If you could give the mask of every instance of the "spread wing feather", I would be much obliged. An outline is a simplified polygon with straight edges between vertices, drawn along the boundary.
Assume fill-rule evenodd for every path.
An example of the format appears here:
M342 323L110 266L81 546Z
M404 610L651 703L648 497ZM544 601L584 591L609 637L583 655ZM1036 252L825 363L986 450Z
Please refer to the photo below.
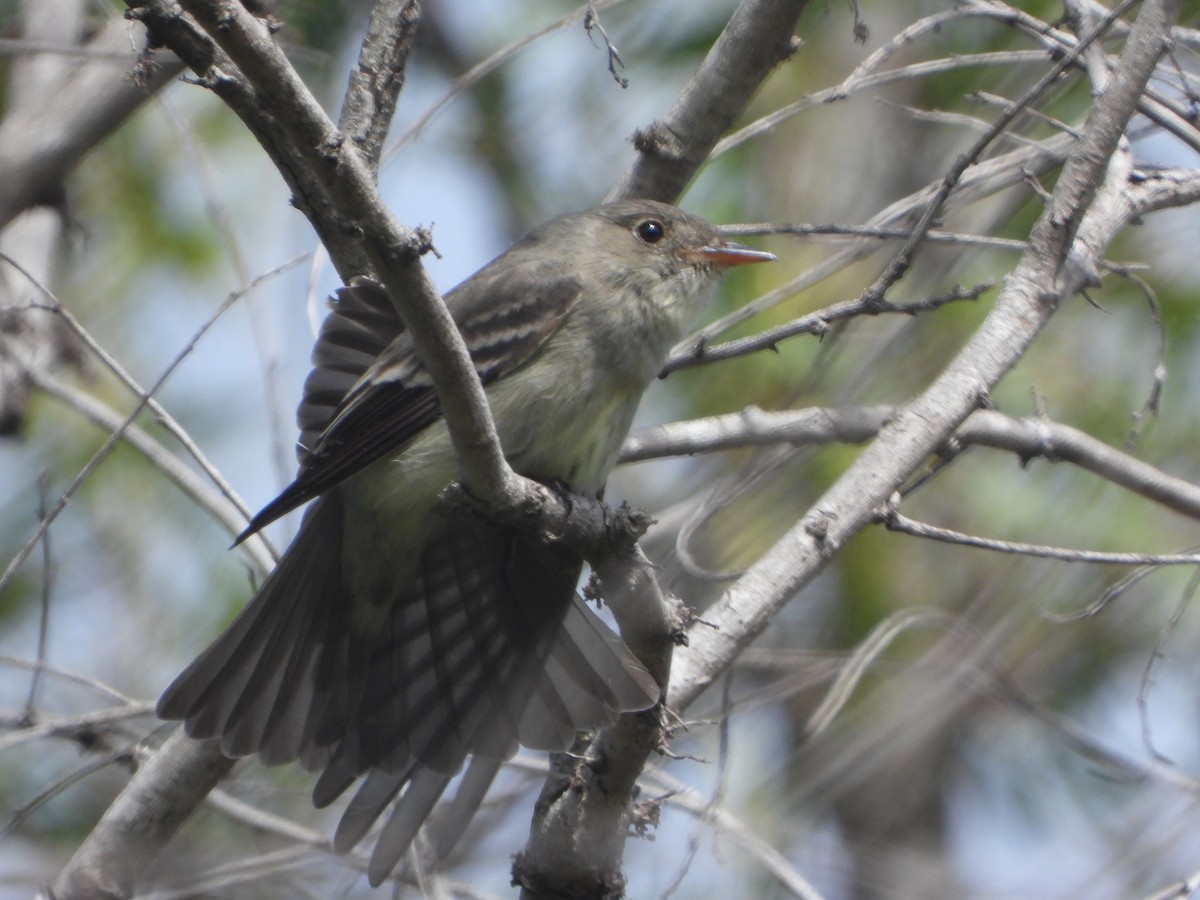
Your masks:
M391 452L397 451L439 418L442 412L433 385L382 285L362 279L339 291L314 346L313 364L297 414L301 435L298 447L300 469L296 479L254 517L235 544ZM534 265L488 278L485 271L446 296L446 303L462 333L482 382L486 386L526 362L559 326L576 301L582 285L575 278L545 273ZM498 295L509 299L501 305L493 301Z

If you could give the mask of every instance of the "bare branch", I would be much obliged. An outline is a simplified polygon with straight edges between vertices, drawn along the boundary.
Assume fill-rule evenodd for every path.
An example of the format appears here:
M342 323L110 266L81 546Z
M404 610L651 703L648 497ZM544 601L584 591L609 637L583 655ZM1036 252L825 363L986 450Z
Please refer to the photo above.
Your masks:
M1165 764L1174 765L1171 761L1154 743L1149 710L1150 693L1154 685L1157 663L1167 658L1166 649L1167 642L1177 629L1183 616L1192 604L1200 584L1200 569L1196 569L1182 592L1178 603L1160 630L1152 651L1148 656L1140 679L1137 702L1143 746L1148 754L1154 759Z
M12 734L0 740L0 752L29 742L54 737L77 741L83 732L92 735L117 723L153 715L153 704L141 702L131 703L112 709L106 709L91 713L52 719L36 723L6 723ZM45 665L40 664L35 668L40 671L50 671Z
M67 506L81 487L122 440L126 432L151 402L153 397L167 380L190 354L200 340L224 313L241 297L243 292L238 291L229 295L209 318L202 324L148 391L138 391L136 406L119 423L76 475L43 517L32 535L7 565L0 577L0 592L12 580L20 566L42 539L50 525ZM0 253L0 259L21 270L26 277L32 277L12 260ZM57 300L44 288L37 286L57 305Z
M1057 135L1037 146L1021 148L978 164L967 171L945 205L946 210L955 209L1011 186L1024 183L1029 174L1045 172L1062 162L1074 141L1069 135ZM876 250L875 243L864 241L842 250L753 301L742 306L700 329L676 348L668 362L669 368L677 358L694 354L696 345L710 342L712 338L808 289ZM940 186L940 180L890 204L871 218L864 226L868 229L886 229L910 223L931 201ZM905 235L912 235L912 228L904 228Z
M749 825L725 808L717 808L710 822L717 835L728 838L751 857L759 861L763 866L783 887L802 900L821 900L821 896L794 866ZM675 778L658 766L648 768L645 780L651 787L670 794L668 803L685 811L699 819L709 811L709 801L693 788ZM545 778L548 769L544 762L519 755L509 765Z
M833 443L863 443L874 438L901 416L900 407L879 406L841 409L824 408L773 412L749 407L737 413L643 428L631 434L623 447L621 462L627 462L781 443L812 446ZM975 410L936 452L955 453L972 444L1010 451L1024 462L1040 457L1053 462L1069 462L1181 514L1200 520L1200 486L1169 474L1068 425L1041 418L1015 418L993 410Z
M720 231L725 237L738 238L747 236L784 235L808 238L827 238L833 241L850 241L862 238L870 238L880 240L905 240L913 234L912 228L862 226L839 224L744 223L721 226ZM926 241L931 243L1022 251L1026 245L1025 241L982 234L969 234L933 229L926 234Z
M45 662L38 662L10 656L0 655L0 666L10 667L30 671L38 670L64 682L82 687L105 699L128 705L139 701L93 678L69 671Z
M115 129L134 111L178 74L182 66L172 58L140 60L143 76L134 81L130 75L140 58L130 47L127 23L116 19L106 24L84 48L86 61L65 84L48 86L44 96L8 114L0 125L0 228L6 225L23 209L59 195L66 175L100 141ZM47 122L55 123L53 128L44 127Z
M137 425L129 425L121 434L122 440L141 454L200 508L207 512L233 537L245 527L248 517L244 509L213 489L189 467ZM119 430L125 418L122 414L64 383L45 375L31 373L33 384L48 395L66 404L93 423L111 433ZM277 554L266 539L244 542L247 550L260 572L267 572L272 568Z
M372 10L357 62L351 73L338 127L359 149L370 166L377 170L399 93L404 84L406 64L412 47L421 13L421 3L417 0L378 0Z
M1138 111L1164 130L1194 149L1200 151L1200 133L1195 126L1193 117L1185 106L1148 85L1138 105ZM1075 45L1077 38L1069 33L1052 27L1026 12L1005 4L999 4L991 0L963 0L975 9L990 10L1002 10L1004 16L1014 27L1035 38L1040 44L1056 53ZM1081 0L1081 5L1087 7L1092 21L1099 21L1101 17L1107 16L1110 10L1094 0ZM1171 30L1172 37L1186 42L1195 31L1176 27ZM1129 34L1129 28L1124 22L1115 22L1112 27L1113 34L1125 37ZM1092 60L1095 79L1104 80L1097 68L1099 60ZM1106 58L1105 62L1110 66L1114 64Z
M78 849L55 883L53 896L60 898L130 897L139 875L212 789L233 766L234 761L224 756L213 743L194 742L179 730L172 734L162 748L143 759L136 777L140 790L123 790Z
M749 0L738 7L726 28L664 118L637 132L633 140L640 157L608 194L608 199L647 198L672 202L681 195L722 135L726 133L770 72L796 49L793 36L797 20L807 5L806 0Z
M847 704L854 690L870 667L893 642L908 630L919 627L928 627L947 624L948 619L945 615L935 611L919 610L902 610L881 621L846 660L817 708L809 715L804 728L804 738L809 739L823 731L833 719Z
M216 468L206 457L179 422L108 353L45 285L39 282L15 260L0 253L0 260L17 269L45 299L45 305L39 307L57 316L76 339L136 398L145 405L167 432L173 436L241 517L232 534L238 533L250 518L251 510ZM31 379L64 401L78 400L77 409L97 422L105 419L93 402L84 400L38 368L28 372ZM304 257L297 257L269 270L251 281L245 288L230 295L227 302L231 302L254 287L301 261ZM260 555L264 551L273 558L277 553L265 537L256 534L253 542L258 545L252 552ZM222 522L236 521L224 513L215 513ZM193 339L197 341L214 320L215 316ZM219 315L228 307L222 306L215 315ZM117 431L117 424L113 423L110 428ZM210 504L211 509L218 509L218 505Z
M714 345L695 344L673 354L662 372L663 376L679 369L735 358L763 350L775 350L782 341L805 334L824 336L832 323L858 317L888 314L914 315L935 310L947 304L962 301L974 301L995 285L989 281L966 288L957 286L945 294L916 301L894 302L883 300L866 292L857 299L836 304L751 336Z
M616 724L591 738L578 740L572 752L552 755L551 772L539 797L526 850L514 862L513 879L527 897L593 896L597 890L611 890L623 883L620 867L627 830L626 820L639 777L650 753L661 747L664 730L662 703L647 711L623 715ZM682 630L682 623L662 595L649 561L636 549L624 557L610 555L594 563L599 593L614 611L623 638L661 686L669 683L672 648Z
M922 211L912 235L890 261L878 278L864 293L864 299L876 303L880 302L891 288L906 274L925 235L933 225L935 218L941 214L945 202L968 168L977 162L987 147L1025 110L1031 107L1092 44L1105 34L1107 30L1137 0L1126 0L1119 4L1084 38L1033 85L1024 94L1020 99L1007 107L989 129L976 140L969 149L958 157L943 179L930 202Z
M95 421L108 420L112 428L108 442L96 454L47 515L29 543L10 564L0 580L0 588L28 555L43 533L94 468L122 438L143 409L149 408L196 462L242 519L231 533L238 533L250 516L251 511L183 429L154 398L155 393L220 317L253 287L295 264L300 258L292 259L256 278L242 290L235 290L199 328L150 390L143 389L105 349L100 346L47 287L37 281L14 260L0 253L1 260L19 271L46 297L48 305L39 307L58 316L79 340L137 399L138 406L129 414L115 421L105 415L100 404L80 398L46 374L36 370L29 371L28 375L34 382L75 406ZM202 496L204 489L190 474L181 475L179 463L164 463L164 470L181 486ZM253 552L276 556L275 548L263 536L257 536ZM209 508L222 521L228 520L230 513L210 498ZM145 454L154 455L147 440L133 439Z
M962 546L1032 557L1070 562L1128 566L1151 566L1200 565L1200 554L1192 553L1163 554L1090 551L991 539L923 523L901 515L891 503L886 510L880 513L880 520L889 530L904 534Z
M720 627L692 630L691 643L681 656L669 699L673 708L685 709L790 598L822 570L835 550L866 525L895 489L959 426L1021 355L1062 301L1088 282L1098 263L1098 252L1129 219L1120 202L1130 171L1129 160L1111 157L1162 52L1169 29L1178 12L1178 1L1153 0L1143 5L1110 87L1097 103L1055 189L1054 202L1036 224L1029 247L982 326L935 382L891 423L801 521L768 551L705 615Z

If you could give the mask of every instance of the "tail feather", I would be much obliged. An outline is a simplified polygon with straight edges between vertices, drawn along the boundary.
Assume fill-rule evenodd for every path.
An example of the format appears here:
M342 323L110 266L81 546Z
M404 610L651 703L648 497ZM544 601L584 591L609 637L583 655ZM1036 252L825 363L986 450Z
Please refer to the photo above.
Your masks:
M575 597L558 631L532 697L521 717L518 731L521 744L531 749L557 751L569 746L576 733L611 724L622 712L645 709L656 703L661 690L650 674L625 646L579 598Z
M559 675L561 668L553 655L547 661L546 668L518 722L517 731L520 744L530 749L556 751L569 746L578 730L576 719L580 718L571 707L569 698L564 698Z
M229 684L246 680L245 670L251 667L255 660L237 654L241 645L266 639L272 623L267 604L251 602L239 615L224 633L185 669L162 694L156 708L157 715L165 720L188 720L188 733L195 738L211 738L219 734L221 724L228 712L219 710L217 683ZM231 696L228 701L231 706L236 698Z
M269 766L299 758L306 748L304 727L311 710L317 702L315 693L310 700L308 691L282 691L263 719L266 721L256 735L257 746L264 763ZM321 645L321 637L317 632L318 617L313 617L307 630L299 635L297 643L300 647L321 647L320 653L294 653L282 674L280 685L295 684L313 685L315 681L314 671L319 657L328 651L328 645Z
M501 758L472 757L467 769L452 799L438 808L426 827L426 835L429 842L431 865L436 865L445 860L465 833L468 825L482 804L503 763ZM504 759L516 752L514 746Z
M613 631L594 614L578 596L573 596L572 606L565 618L553 652L555 658L566 670L573 683L604 704L611 714L647 709L657 703L662 689L650 673Z
M221 729L221 748L228 756L237 757L253 754L264 747L268 729L277 709L300 695L306 695L308 691L291 689L293 685L306 683L303 679L297 679L294 670L305 665L312 656L298 650L308 650L312 645L303 641L307 623L304 616L297 615L285 618L254 651L257 659L240 690L240 695L229 710ZM298 579L282 579L291 582Z
M163 719L182 719L189 735L198 739L220 738L222 751L233 757L262 752L265 763L274 764L295 760L303 750L291 718L310 709L315 692L313 666L322 653L332 607L327 598L340 589L340 507L333 493L311 506L295 542L242 613L166 690L158 703L157 714ZM279 725L286 720L290 726L281 730Z
M296 709L297 717L303 711L304 716L298 741L301 748L300 762L307 771L318 771L326 767L338 743L346 734L362 700L367 672L367 655L355 644L349 620L349 597L329 604L338 611L332 620L320 658L315 662L313 676L316 693L308 710Z
M406 786L404 793L380 834L372 853L368 868L368 879L371 886L376 887L387 877L407 851L422 825L450 782L451 778L423 768L415 774Z
M359 773L338 764L336 760L331 760L323 769L317 779L313 789L312 798L314 806L319 809L324 808L330 804L345 792L359 777Z
M343 574L342 498L336 489L322 496L309 508L297 538L242 615L166 690L157 709L163 718L182 719L193 738L218 738L228 756L259 754L267 766L297 760L319 774L313 793L314 804L324 807L362 778L338 825L333 846L343 852L361 840L391 805L392 810L375 846L368 873L377 885L398 862L450 782L470 759L466 774L433 833L435 855L447 854L478 806L500 767L520 743L535 749L563 750L579 732L610 723L623 711L648 708L659 698L659 687L621 641L574 594L581 560L533 536L511 532L478 520L431 518L415 577L389 598L365 598L386 605L379 626L366 632L356 617L365 599L350 595Z
M345 809L335 831L332 844L335 853L345 853L359 842L405 786L411 773L396 775L375 770L366 777Z
M456 774L469 754L504 757L517 740L517 727L571 600L580 562L551 552L535 539L478 522L457 520L448 528L444 522L428 536L417 580L393 601L384 637L372 650L360 709L337 753L341 767L360 772L379 765L395 772L415 761L446 776Z

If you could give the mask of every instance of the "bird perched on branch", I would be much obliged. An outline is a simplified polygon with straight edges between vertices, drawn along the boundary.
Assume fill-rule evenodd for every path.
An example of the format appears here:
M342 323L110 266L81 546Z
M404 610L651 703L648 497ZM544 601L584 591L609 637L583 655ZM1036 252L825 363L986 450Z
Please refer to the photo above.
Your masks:
M372 854L368 878L376 886L393 870L452 779L470 762L448 817L457 830L474 811L499 767L520 746L553 751L568 748L577 732L609 724L619 713L652 707L662 691L644 667L575 594L583 559L560 543L443 509L438 496L456 477L456 460L434 387L383 287L365 281L339 291L320 332L299 411L299 472L294 482L252 520L239 541L311 499L295 539L241 615L168 688L157 705L161 718L183 720L189 736L216 740L229 757L257 754L267 766L293 761L319 773L313 801L323 807L360 780L334 835L335 849L350 849L392 805ZM774 258L723 240L712 225L673 206L630 200L559 217L538 228L444 297L484 385L505 457L517 473L598 498L643 394L728 267Z

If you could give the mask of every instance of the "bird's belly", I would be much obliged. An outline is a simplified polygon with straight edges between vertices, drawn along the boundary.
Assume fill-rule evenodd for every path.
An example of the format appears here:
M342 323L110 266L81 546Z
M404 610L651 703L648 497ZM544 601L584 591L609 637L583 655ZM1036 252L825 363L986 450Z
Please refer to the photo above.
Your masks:
M621 391L590 390L571 397L547 391L531 403L535 415L507 416L506 397L502 394L492 399L501 445L510 464L517 473L546 482L561 482L577 493L595 495L602 489L630 426L637 403L637 395Z
M415 576L425 541L441 513L437 508L439 494L458 477L457 464L445 422L437 421L400 453L380 460L339 486L345 510L343 558L348 590L357 597L371 597L375 604L386 604L398 590ZM633 417L640 392L598 388L594 385L540 385L521 378L519 374L491 386L489 400L502 447L515 472L546 482L559 482L578 493L595 496L602 490Z

